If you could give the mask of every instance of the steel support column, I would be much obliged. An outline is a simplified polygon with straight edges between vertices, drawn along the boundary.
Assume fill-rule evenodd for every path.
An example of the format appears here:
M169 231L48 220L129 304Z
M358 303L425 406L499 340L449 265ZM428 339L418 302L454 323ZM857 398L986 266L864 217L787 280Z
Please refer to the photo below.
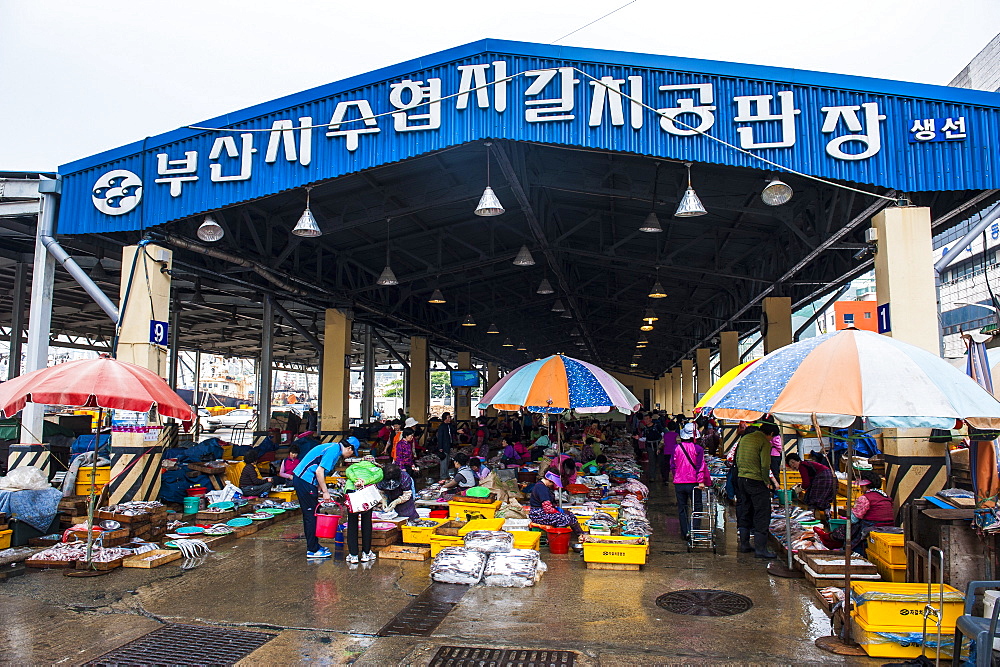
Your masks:
M270 420L272 396L274 319L275 313L272 300L265 298L263 302L261 330L261 348L258 375L257 401L258 405L258 430L266 430L270 424Z
M370 423L374 409L375 355L373 330L373 325L367 323L364 327L363 340L363 385L361 407L361 423Z
M18 261L15 268L14 281L12 295L11 332L9 346L8 379L12 379L20 374L22 351L22 336L25 328L24 324L25 318L25 297L27 289L27 276L28 266L26 262Z

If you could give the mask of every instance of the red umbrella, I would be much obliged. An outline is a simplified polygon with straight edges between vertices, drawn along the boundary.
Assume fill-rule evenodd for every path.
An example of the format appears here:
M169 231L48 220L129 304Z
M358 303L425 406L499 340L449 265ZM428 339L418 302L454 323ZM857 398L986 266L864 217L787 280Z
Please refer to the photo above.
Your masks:
M0 385L0 413L10 417L21 410L28 401L39 404L126 410L147 413L155 404L160 415L187 421L195 419L192 409L163 379L148 369L105 356L95 359L74 361L25 374Z

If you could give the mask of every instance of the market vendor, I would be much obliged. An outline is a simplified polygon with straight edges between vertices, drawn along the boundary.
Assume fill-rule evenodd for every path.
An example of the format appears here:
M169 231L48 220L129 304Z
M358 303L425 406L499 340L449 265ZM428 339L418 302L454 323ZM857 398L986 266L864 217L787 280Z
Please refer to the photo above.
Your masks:
M895 526L895 513L892 499L881 489L882 479L880 475L872 470L862 470L858 471L862 486L867 486L868 490L856 499L851 511L851 533L852 551L865 555L868 534L874 529ZM813 530L826 547L833 549L843 548L846 537L846 526L839 526L833 531L828 533L817 527Z
M469 456L463 452L459 452L453 455L453 465L456 470L454 477L450 480L442 480L442 492L449 492L453 489L460 492L478 485L475 473L469 466Z
M299 447L295 442L289 446L288 457L282 461L278 472L277 477L290 482L294 476L294 470L299 461L299 456L300 452ZM279 481L277 478L275 481Z
M359 440L352 436L340 443L331 443L313 448L303 455L293 473L292 483L300 506L307 545L307 558L328 558L332 556L331 550L321 546L316 535L316 509L320 501L331 502L331 496L326 483L326 474L333 470L341 457L351 457L360 446Z
M375 485L382 493L385 499L385 508L396 512L399 516L414 520L419 518L414 502L415 494L415 485L413 480L407 472L394 463L390 463L385 466L383 480Z
M836 495L837 482L832 470L828 467L819 462L810 460L802 461L798 454L792 453L785 457L787 467L799 472L801 479L801 486L805 493L805 503L808 509L818 512L827 512Z
M393 452L393 462L406 471L412 476L415 472L415 454L416 440L415 429L408 427L401 430L401 437L397 442Z
M562 511L556 507L552 489L557 488L563 488L563 482L559 475L554 472L546 472L540 481L533 485L529 503L529 517L533 523L543 525L555 527L568 527L573 530L574 536L578 541L583 532L577 519L573 514Z
M582 472L585 474L590 476L603 474L606 472L608 461L607 457L602 454L596 457L582 466Z
M477 481L481 481L491 474L491 469L478 457L471 457L469 460L469 466L476 475Z
M240 473L239 486L243 497L260 496L270 491L274 483L273 478L263 478L260 476L256 465L259 459L259 452L255 449L249 449L244 456L244 465Z
M526 446L518 439L512 435L503 437L501 441L502 447L502 460L506 463L518 465L527 462L530 458L530 452Z

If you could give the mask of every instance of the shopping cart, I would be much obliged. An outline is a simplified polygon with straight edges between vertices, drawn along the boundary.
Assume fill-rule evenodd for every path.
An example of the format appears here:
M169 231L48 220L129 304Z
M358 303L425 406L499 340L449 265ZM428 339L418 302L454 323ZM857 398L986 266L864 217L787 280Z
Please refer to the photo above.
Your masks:
M692 498L692 507L690 519L690 528L688 532L688 552L697 548L712 549L713 553L717 553L717 547L715 539L715 532L718 503L714 491L710 488L700 489L694 488Z

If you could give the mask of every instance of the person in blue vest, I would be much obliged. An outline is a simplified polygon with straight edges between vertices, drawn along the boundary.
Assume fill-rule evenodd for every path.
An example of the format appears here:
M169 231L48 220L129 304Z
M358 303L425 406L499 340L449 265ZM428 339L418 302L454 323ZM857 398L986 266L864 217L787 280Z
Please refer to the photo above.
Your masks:
M341 457L352 457L360 445L359 440L353 436L340 443L322 444L314 447L304 454L293 472L292 482L301 510L305 536L307 543L307 558L328 558L332 556L331 550L321 546L316 535L316 509L320 501L328 502L332 499L326 483L326 475L333 470Z

